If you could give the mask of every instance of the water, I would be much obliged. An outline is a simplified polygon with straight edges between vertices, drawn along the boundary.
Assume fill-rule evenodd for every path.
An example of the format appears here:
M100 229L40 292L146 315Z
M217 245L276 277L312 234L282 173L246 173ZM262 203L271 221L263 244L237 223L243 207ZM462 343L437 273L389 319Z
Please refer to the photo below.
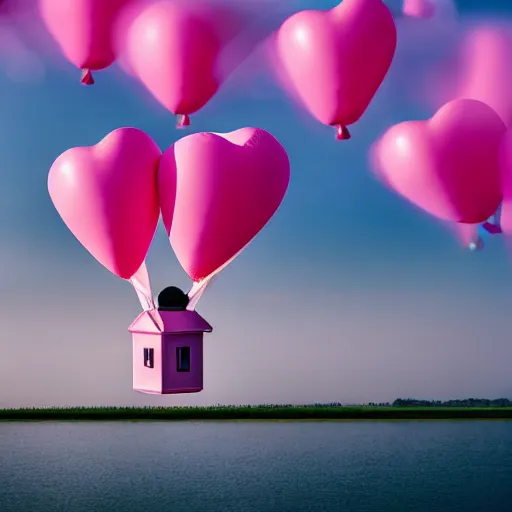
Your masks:
M0 423L0 512L306 512L510 512L512 506L512 421L468 421L426 422L190 422L176 423L152 422Z

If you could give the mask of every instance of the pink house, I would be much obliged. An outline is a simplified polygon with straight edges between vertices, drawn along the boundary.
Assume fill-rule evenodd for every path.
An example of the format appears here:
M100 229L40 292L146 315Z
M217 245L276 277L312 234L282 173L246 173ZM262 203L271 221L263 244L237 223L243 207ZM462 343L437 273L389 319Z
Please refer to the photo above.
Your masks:
M212 332L212 328L196 311L182 310L151 310L144 312L138 316L129 328L133 338L133 387L136 391L153 394L168 394L200 392L203 388L203 333Z

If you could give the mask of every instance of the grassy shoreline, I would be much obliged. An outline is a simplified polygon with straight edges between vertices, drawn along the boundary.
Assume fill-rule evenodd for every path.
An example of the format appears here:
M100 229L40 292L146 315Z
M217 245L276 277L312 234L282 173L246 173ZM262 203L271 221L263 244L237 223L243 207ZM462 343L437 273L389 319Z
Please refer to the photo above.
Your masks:
M382 407L360 406L298 406L260 405L258 406L222 406L200 407L90 407L44 408L0 409L0 421L64 421L68 420L99 421L154 420L167 421L214 420L384 420L444 420L467 419L475 420L492 419L512 419L512 407Z

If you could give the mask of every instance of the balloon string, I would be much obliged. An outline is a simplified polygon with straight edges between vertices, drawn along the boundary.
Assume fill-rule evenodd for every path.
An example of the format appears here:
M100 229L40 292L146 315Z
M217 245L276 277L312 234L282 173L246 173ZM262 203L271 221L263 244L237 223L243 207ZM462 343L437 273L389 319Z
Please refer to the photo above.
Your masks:
M189 298L189 303L186 310L195 310L197 304L204 293L213 280L215 279L216 275L212 275L212 276L202 280L198 282L194 282L188 294Z
M207 288L218 274L228 266L247 246L250 242L247 244L231 258L210 275L200 281L194 282L188 294L189 298L189 303L186 310L195 310L197 304Z
M134 279L130 279L129 281L134 288L137 295L143 311L147 311L155 308L154 303L152 298L150 299L139 287L138 282Z
M158 331L162 332L162 327L155 318L154 314L156 311L156 306L153 298L151 294L151 287L149 279L149 275L144 261L141 266L134 276L129 280L136 292L140 303L144 312L148 312L149 317L157 330Z
M151 294L151 287L148 273L147 268L144 261L139 269L129 280L136 292L143 310L144 311L152 310L156 308L153 298Z

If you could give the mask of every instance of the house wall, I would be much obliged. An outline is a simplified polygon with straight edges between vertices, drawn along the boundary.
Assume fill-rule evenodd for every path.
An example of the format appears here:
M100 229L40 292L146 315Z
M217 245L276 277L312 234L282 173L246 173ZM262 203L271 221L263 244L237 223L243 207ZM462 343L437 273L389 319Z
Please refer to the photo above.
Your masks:
M150 393L156 393L160 394L162 390L162 336L159 334L151 334L133 333L133 388L138 391ZM154 348L154 368L149 368L144 366L144 348Z
M162 336L163 380L163 393L178 393L197 392L203 390L203 333L188 333L186 334L166 334ZM180 346L190 346L190 372L177 372L176 348Z

